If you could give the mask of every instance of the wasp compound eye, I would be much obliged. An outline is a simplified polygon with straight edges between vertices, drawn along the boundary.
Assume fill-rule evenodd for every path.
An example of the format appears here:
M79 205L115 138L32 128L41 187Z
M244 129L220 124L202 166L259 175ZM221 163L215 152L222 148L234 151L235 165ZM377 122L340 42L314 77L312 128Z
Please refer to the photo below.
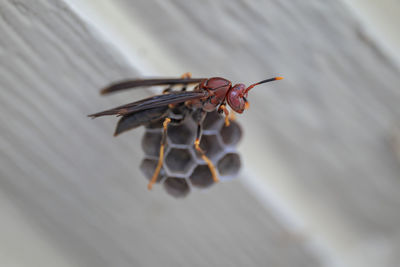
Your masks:
M194 147L194 143L196 136L196 124L192 116L186 116L184 120L177 124L171 123L168 127L164 158L164 162L156 182L162 184L167 193L175 197L184 197L193 190L200 190L208 188L215 184L211 171ZM200 137L200 147L211 161L216 168L220 181L227 181L232 179L238 174L241 164L240 158L237 152L236 147L242 136L242 131L240 126L236 121L232 121L228 127L224 123L225 118L216 111L207 113L203 123L204 127ZM146 178L150 180L157 166L158 156L163 129L162 123L153 123L147 126L142 141L142 147L145 154L140 167Z

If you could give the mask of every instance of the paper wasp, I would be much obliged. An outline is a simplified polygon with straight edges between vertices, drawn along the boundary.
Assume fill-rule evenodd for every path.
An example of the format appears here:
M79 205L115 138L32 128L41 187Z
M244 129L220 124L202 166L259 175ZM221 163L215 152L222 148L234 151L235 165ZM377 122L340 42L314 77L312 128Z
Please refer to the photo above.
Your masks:
M102 95L127 89L139 87L165 85L169 86L162 94L143 99L138 101L89 115L88 116L94 118L107 115L115 115L123 117L119 120L116 129L115 136L123 132L143 125L147 125L154 121L164 119L163 124L163 133L160 147L159 160L155 171L151 180L147 186L150 190L157 179L163 163L167 131L169 123L178 123L184 119L184 115L191 114L197 123L197 132L194 144L196 150L207 164L211 172L214 182L219 181L213 164L200 147L200 142L202 127L202 123L207 112L211 112L217 110L225 114L225 123L229 126L229 113L227 105L236 113L242 113L250 106L247 99L248 93L254 86L273 81L284 79L281 77L276 77L260 81L247 87L241 83L233 85L229 80L220 77L206 78L191 78L190 73L186 73L180 78L166 78L144 79L129 80L113 84L101 91ZM177 119L169 116L171 109L177 109L183 116ZM172 91L173 85L183 85L182 91ZM191 92L186 90L188 84L197 84Z

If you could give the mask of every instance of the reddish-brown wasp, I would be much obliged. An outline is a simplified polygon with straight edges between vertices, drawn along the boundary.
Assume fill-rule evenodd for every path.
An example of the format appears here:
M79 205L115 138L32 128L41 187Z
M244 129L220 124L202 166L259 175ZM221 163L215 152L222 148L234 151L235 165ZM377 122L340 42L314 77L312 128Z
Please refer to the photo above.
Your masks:
M282 77L276 77L260 81L247 87L243 84L237 84L233 86L229 80L219 77L207 78L191 78L190 73L186 73L179 78L171 79L166 78L130 80L113 84L101 91L102 94L105 94L136 87L166 85L169 87L163 91L163 94L158 95L90 115L88 116L94 118L107 115L113 115L122 116L116 127L115 136L123 132L143 125L147 125L154 121L164 119L163 126L163 132L160 149L158 164L151 180L147 186L150 190L157 179L163 163L164 153L164 149L166 142L167 129L169 123L178 123L183 120L185 115L191 114L197 123L197 134L194 143L195 148L207 164L211 172L214 182L219 181L213 164L210 159L206 156L204 151L199 147L202 128L202 123L207 112L209 112L217 110L225 114L225 123L229 126L229 113L227 105L236 113L241 113L248 108L249 104L247 100L248 93L254 86L273 81L283 79ZM171 109L176 109L178 114L184 114L179 118L174 118L169 116ZM172 91L173 85L184 85L181 91ZM192 91L186 91L187 84L197 84Z

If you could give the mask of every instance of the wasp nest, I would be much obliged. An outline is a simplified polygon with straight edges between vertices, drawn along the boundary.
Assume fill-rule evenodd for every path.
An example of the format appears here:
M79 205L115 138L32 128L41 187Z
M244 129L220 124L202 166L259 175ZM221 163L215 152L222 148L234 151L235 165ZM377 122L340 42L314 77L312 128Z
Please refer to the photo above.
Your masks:
M162 183L168 193L176 197L184 197L194 188L204 189L209 187L214 184L211 172L206 164L194 147L194 142L196 137L197 125L189 114L180 124L169 124L167 132L167 141L165 149L163 165L156 183ZM242 134L241 129L237 122L231 121L230 126L225 126L224 121L224 117L216 112L208 113L203 123L203 128L200 145L206 155L213 163L216 168L220 181L226 181L235 177L239 171L240 167L240 158L236 150L236 146L240 139ZM141 164L141 169L148 180L150 180L157 166L162 135L162 126L163 120L149 124L146 128L142 141L142 146L145 156Z

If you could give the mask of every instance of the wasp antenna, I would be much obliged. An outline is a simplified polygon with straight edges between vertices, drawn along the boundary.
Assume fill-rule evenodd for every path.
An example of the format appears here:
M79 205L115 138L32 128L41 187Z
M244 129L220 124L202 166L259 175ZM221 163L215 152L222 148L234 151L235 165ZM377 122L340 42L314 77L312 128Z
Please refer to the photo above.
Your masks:
M269 82L277 80L281 80L284 78L282 77L273 77L275 78L271 78L264 80L261 81L253 84L248 87L245 91L245 93L246 93L254 87L254 86Z
M268 79L267 79L254 84L255 85L257 85L273 81L277 80L281 80L284 78L282 77L276 77Z

